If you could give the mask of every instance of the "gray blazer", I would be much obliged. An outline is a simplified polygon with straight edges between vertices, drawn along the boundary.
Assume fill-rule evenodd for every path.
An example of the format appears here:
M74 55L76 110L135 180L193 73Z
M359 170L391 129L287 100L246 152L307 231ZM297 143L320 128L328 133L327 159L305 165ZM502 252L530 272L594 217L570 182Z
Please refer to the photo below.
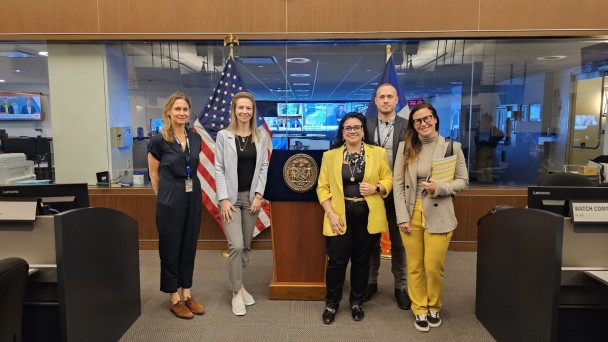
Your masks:
M392 135L393 139L393 154L392 159L394 163L396 159L397 148L399 143L404 140L405 132L408 124L408 120L404 118L397 115L394 122L394 130ZM367 126L368 132L371 136L370 140L374 142L374 137L376 133L376 129L378 122L378 118L377 116L367 120ZM393 168L392 164L390 168Z
M235 204L237 199L238 187L238 180L237 169L238 159L235 140L235 134L225 129L218 132L216 140L215 170L216 193L218 202L224 199L229 199L230 203ZM260 141L255 143L256 151L256 162L255 171L251 186L249 198L251 202L256 193L260 193L263 197L267 179L268 163L269 165L268 153L269 139L267 135L261 135Z
M446 233L455 229L457 225L452 196L458 192L468 187L468 173L464 156L460 143L454 141L453 152L457 157L454 179L451 183L438 182L433 197L423 196L423 207L426 229L429 233ZM406 171L404 165L404 141L399 144L394 170L393 189L397 219L398 223L410 222L416 198L417 174L417 162L410 163ZM434 154L433 160L444 158L449 143L440 135Z

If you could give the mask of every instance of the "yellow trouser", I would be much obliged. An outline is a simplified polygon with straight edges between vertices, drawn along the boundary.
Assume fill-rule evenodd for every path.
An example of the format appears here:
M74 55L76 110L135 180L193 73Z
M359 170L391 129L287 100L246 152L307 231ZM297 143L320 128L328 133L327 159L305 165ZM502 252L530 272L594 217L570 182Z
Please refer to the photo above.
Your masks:
M410 222L411 232L406 234L401 232L402 239L406 252L407 269L408 273L407 279L409 296L412 301L412 310L416 315L423 314L427 314L429 309L439 311L441 307L441 296L443 285L444 263L450 240L453 232L434 234L426 232L425 220L423 215L422 200L416 199L414 211Z

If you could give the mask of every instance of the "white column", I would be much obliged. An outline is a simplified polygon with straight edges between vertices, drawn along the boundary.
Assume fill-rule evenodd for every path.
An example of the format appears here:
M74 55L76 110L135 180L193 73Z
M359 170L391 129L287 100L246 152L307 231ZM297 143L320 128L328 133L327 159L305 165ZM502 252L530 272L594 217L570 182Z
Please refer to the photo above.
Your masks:
M57 183L85 182L89 184L96 184L96 172L111 170L109 131L109 123L105 58L106 58L105 47L101 44L48 44L48 55L50 102L52 114L53 141L55 164L55 178Z

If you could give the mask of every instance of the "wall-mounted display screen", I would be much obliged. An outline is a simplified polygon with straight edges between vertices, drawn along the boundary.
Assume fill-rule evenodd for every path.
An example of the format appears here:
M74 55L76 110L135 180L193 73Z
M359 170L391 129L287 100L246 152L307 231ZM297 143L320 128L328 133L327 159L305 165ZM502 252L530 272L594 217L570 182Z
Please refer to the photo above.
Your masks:
M0 121L38 121L43 120L43 113L41 105L41 94L15 93L0 93Z

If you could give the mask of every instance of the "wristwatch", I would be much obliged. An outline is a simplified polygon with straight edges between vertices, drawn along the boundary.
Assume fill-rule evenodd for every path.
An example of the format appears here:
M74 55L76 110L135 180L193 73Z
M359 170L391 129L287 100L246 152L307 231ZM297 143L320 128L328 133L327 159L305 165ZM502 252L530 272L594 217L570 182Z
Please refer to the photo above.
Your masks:
M379 186L376 186L376 190L375 193L380 193L381 190Z

